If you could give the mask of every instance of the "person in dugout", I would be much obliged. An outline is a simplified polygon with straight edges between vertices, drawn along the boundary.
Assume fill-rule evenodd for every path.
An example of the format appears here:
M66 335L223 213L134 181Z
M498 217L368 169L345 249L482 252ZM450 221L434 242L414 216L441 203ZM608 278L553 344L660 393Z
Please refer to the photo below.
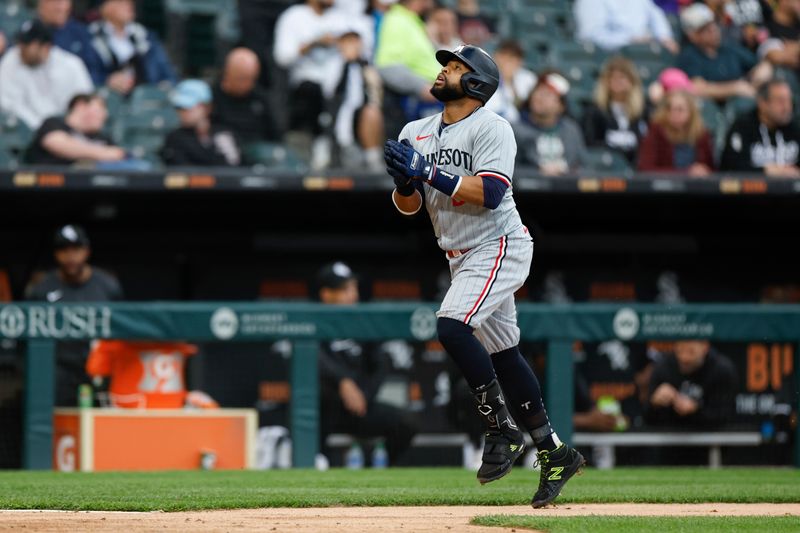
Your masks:
M94 344L86 363L86 372L96 383L104 378L110 378L108 397L110 406L121 408L219 408L218 403L202 391L187 391L185 381L186 360L197 353L197 346L181 342L101 340Z

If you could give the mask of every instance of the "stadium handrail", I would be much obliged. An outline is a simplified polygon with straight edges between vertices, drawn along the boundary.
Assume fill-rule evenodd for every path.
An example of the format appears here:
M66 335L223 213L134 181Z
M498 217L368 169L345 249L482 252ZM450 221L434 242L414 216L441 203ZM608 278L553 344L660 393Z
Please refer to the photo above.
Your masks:
M290 339L294 344L291 372L292 400L290 417L296 466L311 466L317 451L319 424L317 353L319 340L339 338L430 340L436 335L435 303L368 303L350 307L328 306L310 303L154 302L150 303L88 303L76 304L16 303L0 305L0 335L5 338L28 340L26 360L23 463L26 468L51 468L52 450L52 415L54 391L55 341L63 339L73 340L102 338L233 342ZM554 305L522 303L518 305L518 321L523 340L548 342L547 397L548 413L565 441L572 440L573 386L572 343L577 340L596 341L617 338L624 341L691 339L701 338L718 341L800 342L800 305L748 304L684 304L680 305L591 303ZM800 427L795 438L795 464L800 468ZM794 362L795 384L800 391L800 363Z
M7 192L41 190L52 191L183 191L217 191L248 192L283 190L292 191L389 191L393 185L387 175L332 169L322 173L308 173L292 170L260 166L232 168L228 167L173 167L150 171L110 171L64 167L25 166L27 167L0 169L0 190ZM543 176L531 167L517 167L515 174L515 190L522 192L609 194L768 195L800 195L800 179L782 178L767 178L762 174L720 172L701 178L672 173L638 173L583 171L556 177Z

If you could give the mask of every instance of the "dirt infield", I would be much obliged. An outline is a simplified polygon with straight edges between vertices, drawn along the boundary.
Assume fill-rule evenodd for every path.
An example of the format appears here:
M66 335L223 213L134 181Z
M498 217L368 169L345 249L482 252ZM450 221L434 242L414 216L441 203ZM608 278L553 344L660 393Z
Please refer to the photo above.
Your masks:
M508 529L467 525L474 516L496 514L535 514L545 516L607 515L652 516L800 516L800 504L566 504L537 511L525 506L492 507L361 507L290 509L286 508L172 513L150 512L0 511L0 531L50 532L75 531L101 532L178 531L258 531L300 533L325 533L343 531L350 533L379 531L383 533L421 531L439 533L449 533L465 531L477 533L497 533Z

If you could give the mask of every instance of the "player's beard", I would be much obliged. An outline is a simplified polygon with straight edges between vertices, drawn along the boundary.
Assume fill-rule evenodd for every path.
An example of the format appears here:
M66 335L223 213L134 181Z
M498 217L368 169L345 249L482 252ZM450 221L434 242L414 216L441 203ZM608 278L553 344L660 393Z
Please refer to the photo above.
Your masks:
M463 98L465 94L460 84L450 85L446 84L441 87L436 87L435 85L430 89L430 93L438 100L441 102L446 102L456 100Z

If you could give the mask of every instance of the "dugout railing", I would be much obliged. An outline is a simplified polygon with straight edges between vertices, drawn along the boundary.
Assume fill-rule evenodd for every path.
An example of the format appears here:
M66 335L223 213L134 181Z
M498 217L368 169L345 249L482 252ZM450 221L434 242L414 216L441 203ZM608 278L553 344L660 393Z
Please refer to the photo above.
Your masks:
M101 339L215 341L231 342L288 339L294 343L290 378L292 394L290 416L295 466L312 467L318 444L319 419L318 342L325 339L352 338L363 340L402 339L425 342L436 335L435 304L425 303L377 303L346 307L301 303L156 302L152 303L56 304L19 303L0 306L0 337L27 340L23 427L23 468L49 470L52 466L52 419L54 395L55 344L59 340ZM577 340L590 342L617 338L624 341L663 340L706 338L713 341L800 342L800 305L719 304L691 304L672 306L649 304L573 304L565 305L519 304L518 313L523 340L548 342L546 373L548 413L563 440L572 441L573 369L572 343ZM795 429L794 464L800 468L800 428ZM800 391L800 362L794 360L795 391ZM794 409L800 408L800 399L794 398Z

